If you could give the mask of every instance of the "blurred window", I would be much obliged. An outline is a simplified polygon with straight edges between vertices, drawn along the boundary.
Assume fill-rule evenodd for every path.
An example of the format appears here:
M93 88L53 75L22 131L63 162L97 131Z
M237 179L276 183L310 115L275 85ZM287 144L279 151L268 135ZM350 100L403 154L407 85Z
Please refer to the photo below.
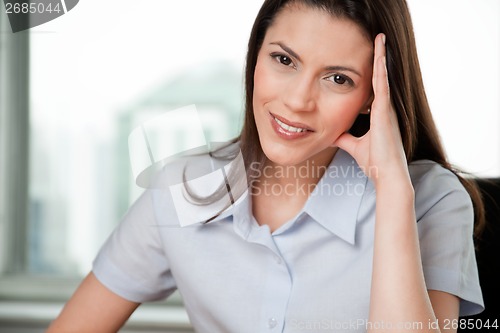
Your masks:
M251 26L262 1L238 1L228 0L179 2L155 0L142 1L120 0L83 1L62 17L23 33L11 34L3 12L0 52L1 97L9 96L9 103L2 100L0 112L0 180L3 191L0 197L0 234L4 243L0 249L0 269L4 279L10 276L37 277L39 282L24 290L25 298L35 294L45 295L42 289L56 279L79 279L90 270L93 258L129 206L142 190L135 183L131 172L127 143L128 134L142 122L170 110L192 104L198 108L207 140L220 142L237 136L242 123L244 58ZM424 80L433 113L452 163L479 176L498 176L500 172L500 66L500 3L495 0L466 1L446 0L410 0ZM179 127L167 144L176 144L188 139L189 132ZM0 289L0 297L14 291L5 282ZM15 182L11 175L22 175L25 166L26 177ZM24 147L24 151L13 152L14 147ZM13 140L29 140L29 145Z

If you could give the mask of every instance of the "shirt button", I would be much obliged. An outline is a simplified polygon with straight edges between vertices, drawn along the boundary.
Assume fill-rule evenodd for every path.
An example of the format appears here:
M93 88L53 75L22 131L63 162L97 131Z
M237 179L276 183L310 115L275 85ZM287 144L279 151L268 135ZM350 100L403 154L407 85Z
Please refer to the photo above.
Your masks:
M270 318L268 321L268 325L269 329L272 329L276 327L277 325L277 320L274 318Z

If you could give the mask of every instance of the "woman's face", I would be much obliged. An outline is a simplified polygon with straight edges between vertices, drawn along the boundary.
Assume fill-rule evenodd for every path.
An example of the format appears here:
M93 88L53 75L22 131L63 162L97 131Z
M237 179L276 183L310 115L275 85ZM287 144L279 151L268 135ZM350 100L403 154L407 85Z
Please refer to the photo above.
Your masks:
M359 113L366 113L372 99L372 89L371 85L373 56L373 46L357 25L349 20L335 18L323 11L299 5L292 5L282 10L268 29L259 53L254 74L254 88L253 97L254 115L260 140L264 153L271 162L281 165L297 165L313 159L316 165L323 165L330 161L336 149L332 145L341 134L349 130Z

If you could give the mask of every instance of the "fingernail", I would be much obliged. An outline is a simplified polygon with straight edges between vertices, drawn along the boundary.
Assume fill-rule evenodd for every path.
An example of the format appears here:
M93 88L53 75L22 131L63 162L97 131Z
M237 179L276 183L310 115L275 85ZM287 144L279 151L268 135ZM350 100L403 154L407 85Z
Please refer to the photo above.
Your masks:
M384 34L382 34L382 41L385 46L386 40L386 35Z

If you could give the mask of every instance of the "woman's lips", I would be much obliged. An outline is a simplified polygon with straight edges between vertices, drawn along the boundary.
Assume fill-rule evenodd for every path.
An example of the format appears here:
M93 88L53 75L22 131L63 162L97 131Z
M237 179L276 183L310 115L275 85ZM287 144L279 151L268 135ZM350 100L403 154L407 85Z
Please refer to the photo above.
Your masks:
M278 136L285 139L295 139L302 138L309 135L315 131L306 125L301 123L291 122L284 118L273 114L269 113L270 117L271 125Z

